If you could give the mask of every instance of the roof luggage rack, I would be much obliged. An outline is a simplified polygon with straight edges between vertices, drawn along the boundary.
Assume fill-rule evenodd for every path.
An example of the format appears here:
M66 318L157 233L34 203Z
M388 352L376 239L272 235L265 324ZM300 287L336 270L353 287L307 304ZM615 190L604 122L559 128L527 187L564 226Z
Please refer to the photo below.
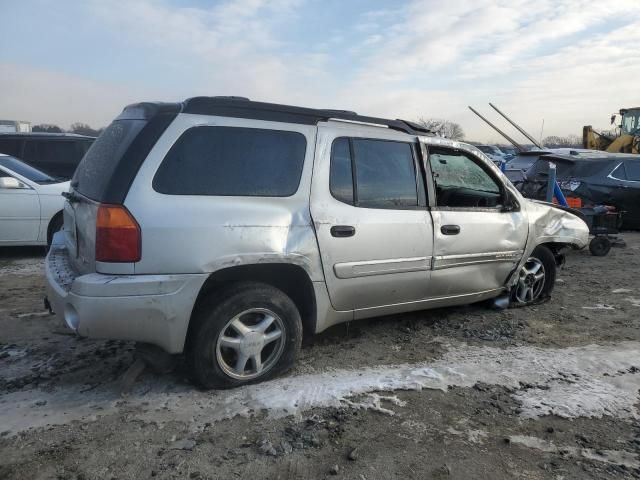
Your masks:
M191 97L181 103L168 104L148 102L130 105L125 108L120 118L137 117L143 116L147 118L154 116L159 113L172 112L222 116L280 122L314 125L321 121L326 121L330 119L339 119L385 126L392 129L413 135L424 135L432 132L416 123L404 120L393 120L359 115L355 112L347 110L329 109L318 109L252 101L246 97L234 96L220 96L204 97Z

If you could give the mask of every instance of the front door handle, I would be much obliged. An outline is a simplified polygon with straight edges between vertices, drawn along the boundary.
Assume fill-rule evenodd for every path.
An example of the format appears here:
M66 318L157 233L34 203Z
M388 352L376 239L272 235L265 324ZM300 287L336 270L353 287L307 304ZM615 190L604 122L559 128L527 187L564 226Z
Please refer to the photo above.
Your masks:
M443 225L440 230L442 234L447 235L455 235L459 234L461 229L459 225Z
M337 238L350 237L355 235L355 228L352 226L339 225L331 227L330 231L332 236Z

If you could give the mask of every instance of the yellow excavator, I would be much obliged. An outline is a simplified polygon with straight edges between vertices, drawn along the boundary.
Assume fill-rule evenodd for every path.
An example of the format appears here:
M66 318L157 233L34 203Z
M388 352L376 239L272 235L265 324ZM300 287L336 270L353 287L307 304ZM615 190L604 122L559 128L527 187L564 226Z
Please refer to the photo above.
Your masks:
M640 107L620 109L621 123L615 129L613 133L604 133L598 132L590 126L583 126L583 147L587 149L601 150L613 153L627 153L640 154ZM611 116L611 124L615 124L618 113Z

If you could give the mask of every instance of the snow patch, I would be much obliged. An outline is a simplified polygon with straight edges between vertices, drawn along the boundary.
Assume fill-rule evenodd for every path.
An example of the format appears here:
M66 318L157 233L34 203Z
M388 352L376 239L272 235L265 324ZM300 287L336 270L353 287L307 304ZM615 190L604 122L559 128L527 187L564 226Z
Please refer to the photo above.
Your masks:
M0 266L0 275L4 275L7 274L24 276L33 275L44 275L44 260L41 258L30 258L24 259L14 260L7 264Z
M629 302L635 307L640 307L640 298L627 297L629 298L624 299Z
M18 314L16 318L36 317L40 317L49 316L52 314L51 313L47 311L42 311L44 312L35 312Z
M381 366L359 369L344 369L287 377L228 391L201 392L188 386L167 386L167 377L158 377L138 383L127 399L121 399L113 385L102 385L88 392L82 391L86 386L61 387L51 392L36 390L15 392L0 397L0 414L3 429L13 433L33 427L66 423L75 420L90 420L102 415L126 412L127 417L160 424L170 421L184 421L197 431L205 423L241 416L252 416L263 412L274 418L290 415L299 416L312 408L325 407L369 408L385 413L391 413L405 405L395 395L384 396L379 393L403 390L439 389L445 392L450 386L471 387L479 382L512 388L514 397L522 403L522 417L533 418L551 414L569 418L611 416L625 419L640 418L635 406L640 386L640 342L626 342L618 345L573 347L561 349L546 349L528 346L510 348L476 347L463 344L448 345L448 350L441 359L428 363ZM41 405L33 405L34 398L47 402Z
M585 306L581 307L584 309L591 310L612 310L616 309L612 306L607 304L597 304L593 306Z
M617 288L619 289L615 289L610 293L616 294L627 293L631 293L633 290L625 288Z
M623 465L628 468L640 468L640 462L637 455L631 452L615 450L598 450L568 446L557 446L552 442L537 437L518 435L509 437L511 443L520 445L547 453L555 453L571 458L581 457L592 460L614 465Z

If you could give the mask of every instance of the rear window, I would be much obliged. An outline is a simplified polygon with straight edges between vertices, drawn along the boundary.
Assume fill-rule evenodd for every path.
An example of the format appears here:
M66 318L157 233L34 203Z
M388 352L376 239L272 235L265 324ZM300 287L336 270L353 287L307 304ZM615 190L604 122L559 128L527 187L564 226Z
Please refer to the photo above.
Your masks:
M92 145L78 166L73 177L72 186L80 193L94 200L103 201L103 196L122 157L138 134L146 124L146 120L118 120L111 123Z
M306 138L298 132L234 127L206 127L193 127L186 131L173 146L161 164L153 181L153 188L160 193L180 195L244 196L284 197L293 195L297 191L302 171L306 149Z

